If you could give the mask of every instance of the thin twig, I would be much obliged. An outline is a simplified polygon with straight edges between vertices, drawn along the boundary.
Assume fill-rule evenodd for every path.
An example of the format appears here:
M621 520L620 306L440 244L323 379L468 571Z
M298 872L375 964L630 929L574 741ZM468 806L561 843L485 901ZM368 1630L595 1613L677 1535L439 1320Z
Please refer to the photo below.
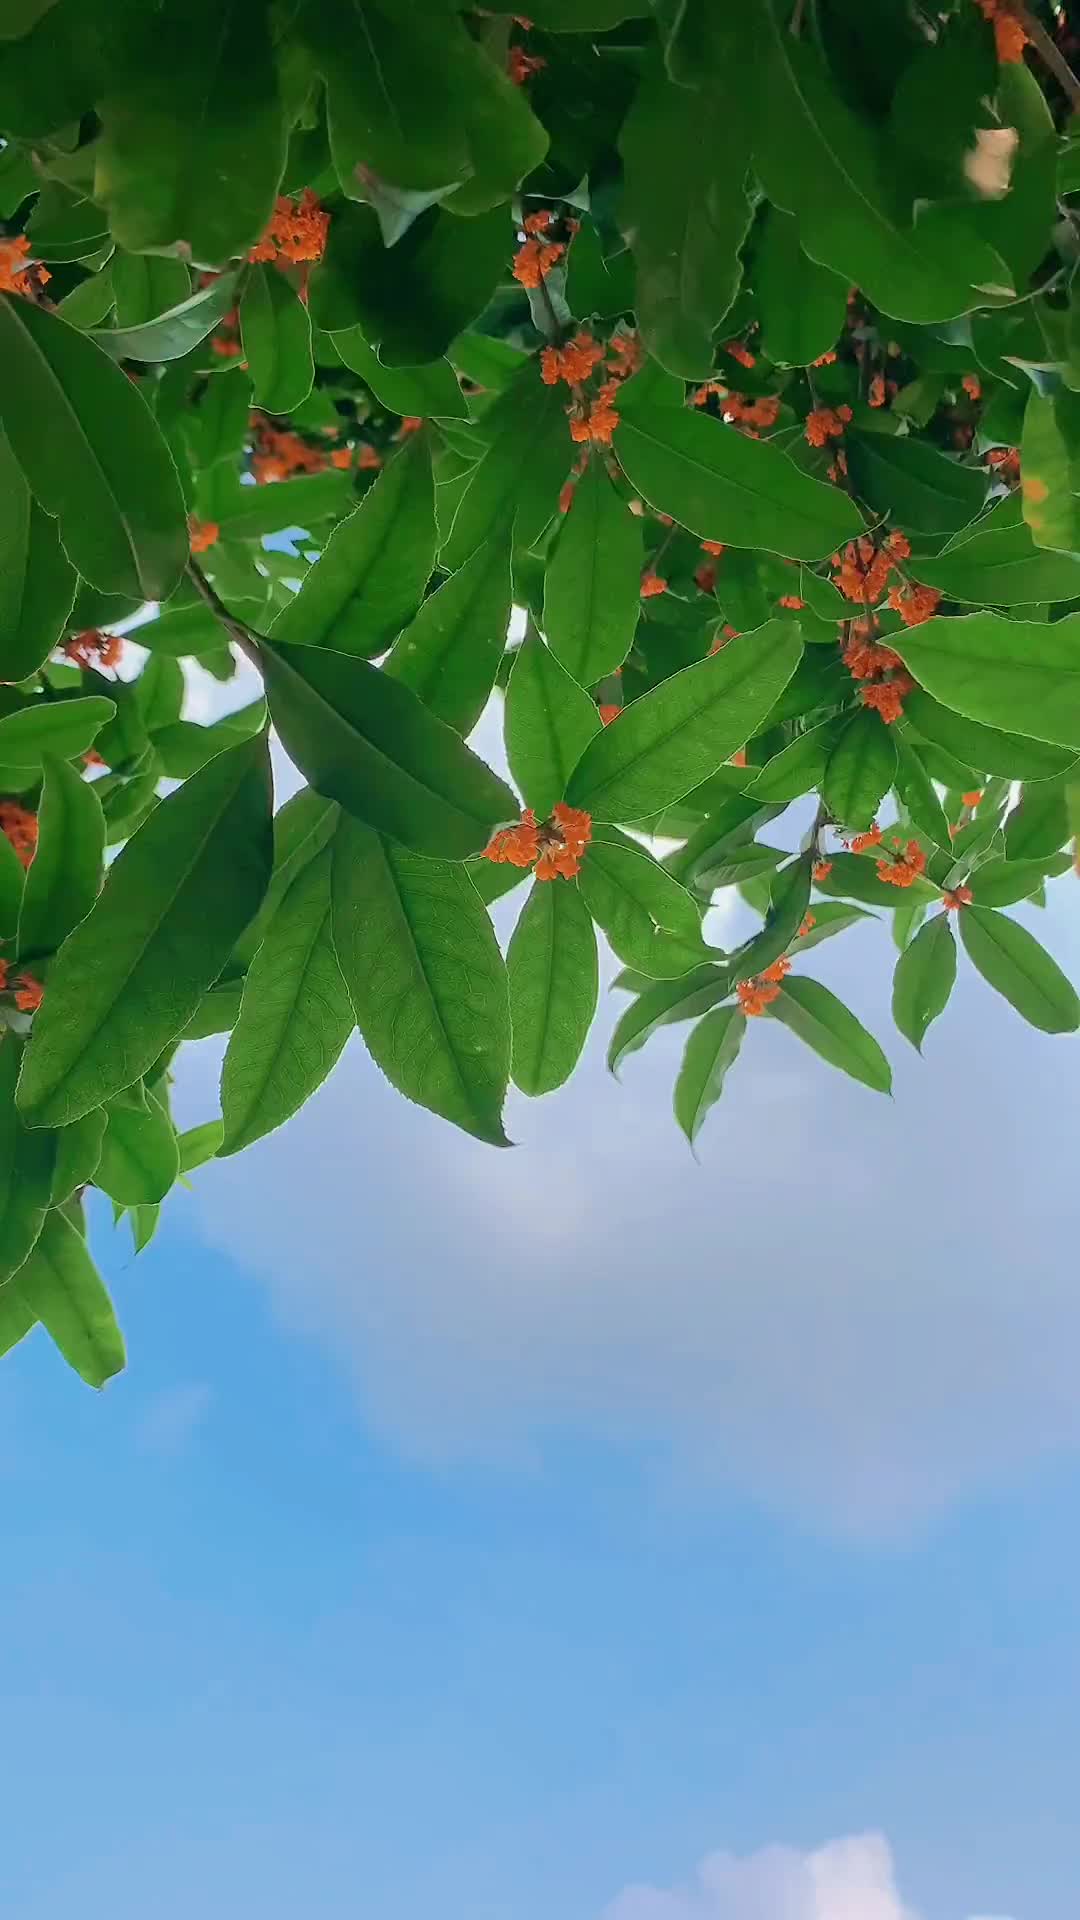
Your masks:
M1051 36L1022 0L1005 0L1006 9L1022 28L1028 40L1068 97L1074 110L1080 107L1080 81Z
M794 6L789 27L789 34L796 39L800 37L802 28L805 0L795 0Z
M203 601L228 633L230 638L256 667L261 667L261 648L266 638L230 613L194 558L189 558L187 565L187 574Z

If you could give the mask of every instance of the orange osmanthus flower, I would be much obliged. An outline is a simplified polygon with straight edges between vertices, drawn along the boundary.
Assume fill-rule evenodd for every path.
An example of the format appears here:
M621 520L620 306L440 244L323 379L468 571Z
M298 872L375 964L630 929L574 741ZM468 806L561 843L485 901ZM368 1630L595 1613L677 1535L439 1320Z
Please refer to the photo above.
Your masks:
M817 924L815 914L808 912L799 927L797 937L805 937L813 927Z
M53 277L42 264L23 265L30 251L30 242L26 235L19 235L9 239L0 239L0 290L25 296L35 294Z
M871 408L882 408L886 402L886 392L884 375L879 372L872 377L868 393L868 401Z
M1007 64L1021 62L1027 41L1026 32L1009 7L1006 0L975 0L984 17L993 25L997 55L1000 63Z
M848 843L850 851L855 854L860 854L879 844L882 839L882 828L875 822L870 829L857 835Z
M886 857L878 860L876 866L879 880L899 888L908 888L925 872L926 856L916 840L909 840L901 852L893 858ZM902 848L902 842L894 837L893 845L897 848Z
M602 725L607 726L620 716L622 710L621 706L610 704L600 704L598 710Z
M549 819L538 825L532 809L525 809L519 826L497 831L483 856L497 863L510 863L523 869L535 864L535 878L547 882L558 877L573 878L579 870L582 857L591 838L591 816L587 813L558 802Z
M728 356L747 369L754 367L756 363L756 356L742 343L738 341L732 341L727 343L723 350Z
M36 1011L42 1001L44 989L39 981L30 974L21 974L15 977L15 1004L20 1010L28 1012Z
M695 570L694 577L695 582L701 591L709 593L714 592L716 581L716 569L710 564L702 564Z
M188 515L189 542L190 552L195 555L206 551L217 542L220 531L219 525L211 521L203 522L193 515Z
M903 713L903 696L915 688L915 682L908 673L895 673L888 681L860 685L859 696L862 706L877 712L886 724L891 725L901 718Z
M270 223L262 239L250 251L248 257L251 262L268 262L282 260L296 264L321 260L324 251L329 227L329 214L323 210L317 197L310 188L305 188L298 201L286 196L278 196Z
M945 912L958 911L962 906L972 903L973 895L971 888L965 885L952 890L945 890L942 897Z
M790 969L791 961L786 956L782 956L759 974L750 979L736 983L736 991L742 1012L750 1017L757 1017L764 1013L766 1007L780 997L781 983Z
M527 289L536 289L565 252L565 244L541 239L556 216L550 209L544 209L526 215L521 225L526 237L515 255L512 265L512 276Z
M922 624L933 616L941 599L941 591L928 585L912 585L904 588L893 586L889 591L889 606L899 613L905 626L912 627Z
M777 605L783 608L793 610L800 610L805 608L807 603L799 595L786 594L779 597Z
M703 540L700 542L701 550L714 557L718 557L724 553L725 549L724 544L713 540Z
M90 629L73 636L63 644L62 651L69 661L82 668L102 667L116 669L123 655L123 639L117 636L107 634L95 629Z
M850 406L843 405L835 409L827 407L814 409L807 417L805 425L805 436L810 445L818 447L826 445L829 439L842 437L846 424L853 418Z
M975 374L967 374L962 377L961 384L964 390L972 400L976 402L980 400L982 391L980 379Z
M812 877L815 882L824 881L831 873L833 864L831 860L823 859L816 862L812 869Z
M961 793L961 798L962 804L966 807L973 809L979 805L983 796L983 789L977 789Z
M988 451L986 458L987 464L995 470L998 478L1002 479L1010 486L1018 485L1020 478L1020 453L1018 448L997 447Z
M543 70L548 64L543 57L528 54L521 46L510 47L507 57L507 72L513 84L520 86L535 73Z
M587 331L581 330L562 347L549 346L543 349L540 356L542 381L548 385L555 385L560 379L572 386L581 384L589 378L594 368L603 359L604 349Z
M640 586L640 597L645 598L655 597L666 592L668 581L651 570L645 572L642 576Z
M38 837L38 821L36 815L13 800L0 800L0 830L8 840L23 866L28 869L36 852Z

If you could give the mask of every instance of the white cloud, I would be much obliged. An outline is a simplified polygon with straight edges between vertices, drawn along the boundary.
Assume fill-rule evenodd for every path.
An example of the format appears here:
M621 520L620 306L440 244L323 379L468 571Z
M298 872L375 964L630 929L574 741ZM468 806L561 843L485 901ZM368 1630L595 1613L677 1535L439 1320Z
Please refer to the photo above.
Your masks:
M881 1834L872 1833L837 1839L807 1854L785 1846L770 1846L742 1858L723 1852L711 1853L700 1863L690 1884L666 1889L649 1886L628 1886L607 1908L602 1920L920 1920L914 1909L905 1904L898 1889L890 1845Z

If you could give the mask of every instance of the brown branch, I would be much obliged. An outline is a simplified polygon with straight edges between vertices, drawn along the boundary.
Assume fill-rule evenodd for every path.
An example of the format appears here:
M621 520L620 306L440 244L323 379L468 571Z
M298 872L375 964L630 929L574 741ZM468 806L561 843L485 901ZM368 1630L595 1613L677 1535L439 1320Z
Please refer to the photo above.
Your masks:
M1080 108L1080 82L1057 45L1045 28L1029 9L1024 0L1004 0L1006 10L1022 28L1029 42L1059 83L1074 109Z
M257 667L261 667L261 648L266 638L250 627L246 623L230 613L194 558L189 556L186 571L199 596L248 660Z

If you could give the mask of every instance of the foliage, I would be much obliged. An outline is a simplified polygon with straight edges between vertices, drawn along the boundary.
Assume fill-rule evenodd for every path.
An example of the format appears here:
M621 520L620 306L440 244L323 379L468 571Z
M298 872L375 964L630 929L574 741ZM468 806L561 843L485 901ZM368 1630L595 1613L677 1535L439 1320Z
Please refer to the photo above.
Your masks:
M665 1024L690 1024L674 1115L692 1144L765 1016L871 1090L889 1090L888 1060L851 1011L804 968L815 945L888 914L896 933L895 1024L917 1049L946 1005L962 956L1037 1029L1075 1031L1080 1000L1012 906L1043 903L1046 880L1068 871L1080 817L1080 141L1063 10L1011 0L769 0L530 0L530 20L439 0L22 0L0 33L0 1336L5 1350L40 1320L82 1377L98 1386L123 1363L123 1342L85 1244L84 1197L96 1185L145 1245L173 1182L281 1125L323 1081L353 1030L402 1094L497 1147L508 1081L535 1097L566 1082L597 1012L598 929L624 968L612 1068ZM178 1139L168 1099L178 1045L227 1033L221 1112ZM511 788L466 739L493 695L502 705ZM755 924L732 952L709 939L707 909L735 887ZM274 812L270 725L306 784ZM490 909L533 870L504 958ZM221 683L217 720L191 717L192 662ZM234 695L239 663L257 669L266 698Z

